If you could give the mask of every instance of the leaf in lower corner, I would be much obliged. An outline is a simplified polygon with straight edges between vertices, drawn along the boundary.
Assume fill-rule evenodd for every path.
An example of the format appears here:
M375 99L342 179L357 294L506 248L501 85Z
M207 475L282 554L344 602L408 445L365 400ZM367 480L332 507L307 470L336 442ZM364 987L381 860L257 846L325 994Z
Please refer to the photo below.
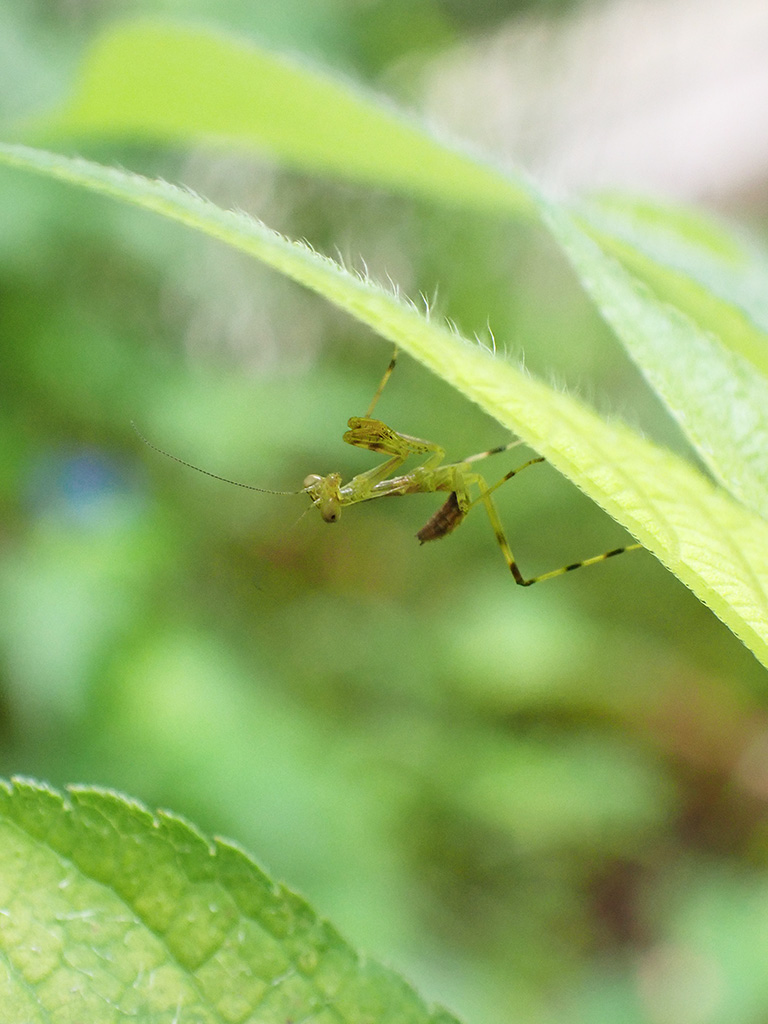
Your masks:
M39 783L18 779L0 785L0 945L4 967L0 975L0 1024L49 1022L98 1024L127 1016L147 1022L180 1020L188 1024L217 1024L256 1020L268 1024L310 1019L317 1024L405 1024L457 1024L445 1011L430 1009L397 974L358 956L329 924L319 919L303 899L271 881L241 849L223 840L210 841L181 819L165 812L153 815L140 805L110 791L72 787L65 796Z

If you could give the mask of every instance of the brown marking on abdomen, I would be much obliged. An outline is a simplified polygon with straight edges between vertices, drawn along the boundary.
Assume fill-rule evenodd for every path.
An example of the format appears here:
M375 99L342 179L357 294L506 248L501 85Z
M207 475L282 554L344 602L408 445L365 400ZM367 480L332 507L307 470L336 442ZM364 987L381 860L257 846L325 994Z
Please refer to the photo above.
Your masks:
M455 491L451 492L448 498L417 534L417 538L422 544L428 541L441 538L454 530L462 521L466 514L460 508Z

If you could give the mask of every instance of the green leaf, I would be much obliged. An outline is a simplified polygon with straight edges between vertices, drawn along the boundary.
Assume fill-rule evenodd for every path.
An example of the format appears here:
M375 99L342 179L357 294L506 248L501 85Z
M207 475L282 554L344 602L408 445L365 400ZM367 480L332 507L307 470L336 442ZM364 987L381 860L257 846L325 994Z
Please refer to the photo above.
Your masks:
M387 187L484 210L519 211L528 205L527 196L507 174L424 131L421 125L385 101L310 65L275 54L234 35L143 18L112 26L99 36L83 60L75 92L65 107L30 126L35 131L170 141L198 139L265 148L289 166L370 183L386 183Z
M749 359L762 374L768 377L768 256L746 235L699 212L621 196L607 196L590 203L584 212L590 232L607 251L616 255L631 272L646 282L660 299L679 308L704 328L715 333L725 345Z
M17 146L1 145L0 161L54 177L162 214L241 249L311 289L400 346L528 442L620 522L701 598L750 648L763 663L768 665L768 524L713 485L687 462L652 444L621 423L608 423L576 399L556 391L486 350L467 341L401 297L347 270L301 243L292 242L241 213L226 212L207 201L171 185L92 163Z
M542 199L545 221L575 269L582 284L656 391L660 394L705 463L731 494L768 520L768 381L748 359L722 344L712 333L703 331L681 311L658 300L648 288L600 248L563 209Z
M0 783L0 933L3 966L0 976L0 1023L5 1024L99 1024L127 1019L170 1024L237 1024L248 1021L271 1024L308 1020L322 1024L457 1024L447 1011L428 1008L400 976L356 954L299 896L268 878L242 849L224 839L209 840L182 819L163 811L153 815L139 804L110 791L72 786L65 795L26 779Z

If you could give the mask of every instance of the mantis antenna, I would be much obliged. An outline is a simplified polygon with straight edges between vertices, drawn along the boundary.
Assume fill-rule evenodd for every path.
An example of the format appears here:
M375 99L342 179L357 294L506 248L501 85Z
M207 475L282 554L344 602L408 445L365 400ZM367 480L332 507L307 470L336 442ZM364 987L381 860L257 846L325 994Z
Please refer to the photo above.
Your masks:
M304 493L304 490L289 492L262 488L230 479L213 473L188 462L160 448L149 441L139 430L132 420L131 425L138 436L150 449L186 467L217 480L246 489L266 493L282 495L293 495Z

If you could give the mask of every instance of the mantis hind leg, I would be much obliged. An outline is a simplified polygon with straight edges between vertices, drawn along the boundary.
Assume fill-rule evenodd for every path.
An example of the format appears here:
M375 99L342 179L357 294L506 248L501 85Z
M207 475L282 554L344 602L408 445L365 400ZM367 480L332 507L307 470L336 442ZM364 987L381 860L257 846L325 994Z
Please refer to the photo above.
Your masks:
M642 545L638 543L623 546L584 560L578 561L554 570L526 579L521 572L507 540L498 512L492 497L492 492L528 466L545 461L541 456L533 459L502 477L497 483L490 488L480 474L475 475L474 481L479 488L480 496L477 500L483 502L496 538L516 584L522 586L527 586L563 575L577 569L593 565L626 552L641 549Z
M521 470L515 470L492 488L488 487L483 477L478 474L475 481L480 491L480 496L479 500L483 502L493 531L509 569L512 574L516 584L523 586L530 585L534 580L525 580L521 573L508 542L496 507L492 497L492 491ZM534 462L543 461L541 458L525 464L527 466Z
M643 545L638 543L620 547L604 553L560 568L534 577L528 580L520 579L515 575L515 571L510 565L516 583L525 586L529 586L535 583L556 577L577 569L599 563L607 559L626 552L642 549Z

